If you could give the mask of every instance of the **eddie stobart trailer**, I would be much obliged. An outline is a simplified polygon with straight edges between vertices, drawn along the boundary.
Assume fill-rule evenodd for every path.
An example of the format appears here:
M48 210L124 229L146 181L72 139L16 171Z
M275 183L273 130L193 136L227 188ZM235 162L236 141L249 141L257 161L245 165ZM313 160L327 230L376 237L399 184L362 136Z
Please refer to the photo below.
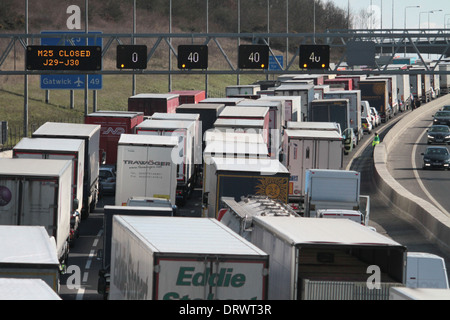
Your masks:
M194 299L211 300L237 299L242 300L263 300L267 298L268 272L268 255L215 219L180 217L143 217L121 215L113 217L111 261L111 281L110 300L190 300Z
M92 212L95 208L98 200L99 182L99 176L100 154L99 156L100 140L101 126L92 124L59 123L55 122L46 122L32 134L32 138L47 138L70 139L79 139L85 141L85 149L83 193L83 202L81 212L82 219L88 218L90 212Z

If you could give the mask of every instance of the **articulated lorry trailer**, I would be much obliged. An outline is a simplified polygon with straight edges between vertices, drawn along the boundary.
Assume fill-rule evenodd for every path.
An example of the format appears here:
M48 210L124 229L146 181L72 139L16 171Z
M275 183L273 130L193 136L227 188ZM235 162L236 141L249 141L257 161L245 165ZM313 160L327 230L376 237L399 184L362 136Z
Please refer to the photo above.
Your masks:
M113 217L111 261L111 273L110 300L190 300L194 299L213 300L235 299L242 300L263 300L267 298L269 259L268 255L215 219L179 217L154 217L122 216Z
M252 220L253 226L251 237L251 242L269 255L269 300L387 300L389 296L389 288L395 286L403 286L405 282L407 251L406 247L366 227L347 219L325 219L266 216L254 216Z

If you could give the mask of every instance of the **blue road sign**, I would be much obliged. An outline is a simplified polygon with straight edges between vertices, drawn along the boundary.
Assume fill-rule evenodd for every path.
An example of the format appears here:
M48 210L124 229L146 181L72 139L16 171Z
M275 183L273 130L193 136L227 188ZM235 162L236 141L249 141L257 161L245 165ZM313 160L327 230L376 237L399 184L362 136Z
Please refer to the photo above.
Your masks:
M73 90L85 88L85 76L82 74L56 74L54 75L41 75L40 87L47 90L60 89ZM98 46L102 46L102 37L90 38L77 37L77 34L84 34L84 31L41 31L41 34L48 34L69 33L74 35L64 41L62 38L56 37L41 38L41 45L68 45L66 46L74 45L79 46L86 45L86 38L88 40L87 45ZM97 90L102 89L102 75L88 75L88 89L93 90ZM99 31L88 32L89 35L100 35L103 33Z
M284 68L284 64L283 62L284 60L282 55L277 55L275 61L275 57L273 56L269 56L269 70L282 70L283 66ZM277 64L277 60L276 62L277 59L282 68Z

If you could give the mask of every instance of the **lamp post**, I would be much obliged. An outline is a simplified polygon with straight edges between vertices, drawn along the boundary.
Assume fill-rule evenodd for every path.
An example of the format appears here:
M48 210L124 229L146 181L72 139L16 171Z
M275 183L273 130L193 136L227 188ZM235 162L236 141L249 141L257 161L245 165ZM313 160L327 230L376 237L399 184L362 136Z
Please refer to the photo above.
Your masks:
M420 5L415 5L417 6L406 6L404 10L404 32L406 32L407 24L406 25L407 16L407 12L406 12L408 8L420 8ZM406 40L405 43L405 50L404 55L406 58ZM420 29L420 25L419 23L419 27ZM420 15L419 16L420 18Z

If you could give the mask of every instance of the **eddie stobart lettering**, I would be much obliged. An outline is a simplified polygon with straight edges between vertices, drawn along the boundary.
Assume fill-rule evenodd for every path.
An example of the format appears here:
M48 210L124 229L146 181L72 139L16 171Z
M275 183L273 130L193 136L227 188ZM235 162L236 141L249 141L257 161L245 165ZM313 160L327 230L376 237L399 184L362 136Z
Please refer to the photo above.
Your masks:
M216 272L211 272L211 268L207 267L205 271L195 272L195 267L185 267L181 266L178 272L175 285L178 287L202 287L207 286L212 287L235 288L242 288L246 283L246 278L245 274L234 272L234 268L221 268ZM166 292L162 298L164 300L184 300L199 299L199 297L193 297L188 294L184 294L172 291L173 292ZM207 300L212 300L224 298L225 297L216 297L213 290L209 292L206 297L201 297ZM251 300L257 299L257 297L247 297ZM226 297L229 298L233 297Z
M146 165L165 166L170 166L171 164L171 162L158 161L150 160L123 160L124 164L127 165Z

